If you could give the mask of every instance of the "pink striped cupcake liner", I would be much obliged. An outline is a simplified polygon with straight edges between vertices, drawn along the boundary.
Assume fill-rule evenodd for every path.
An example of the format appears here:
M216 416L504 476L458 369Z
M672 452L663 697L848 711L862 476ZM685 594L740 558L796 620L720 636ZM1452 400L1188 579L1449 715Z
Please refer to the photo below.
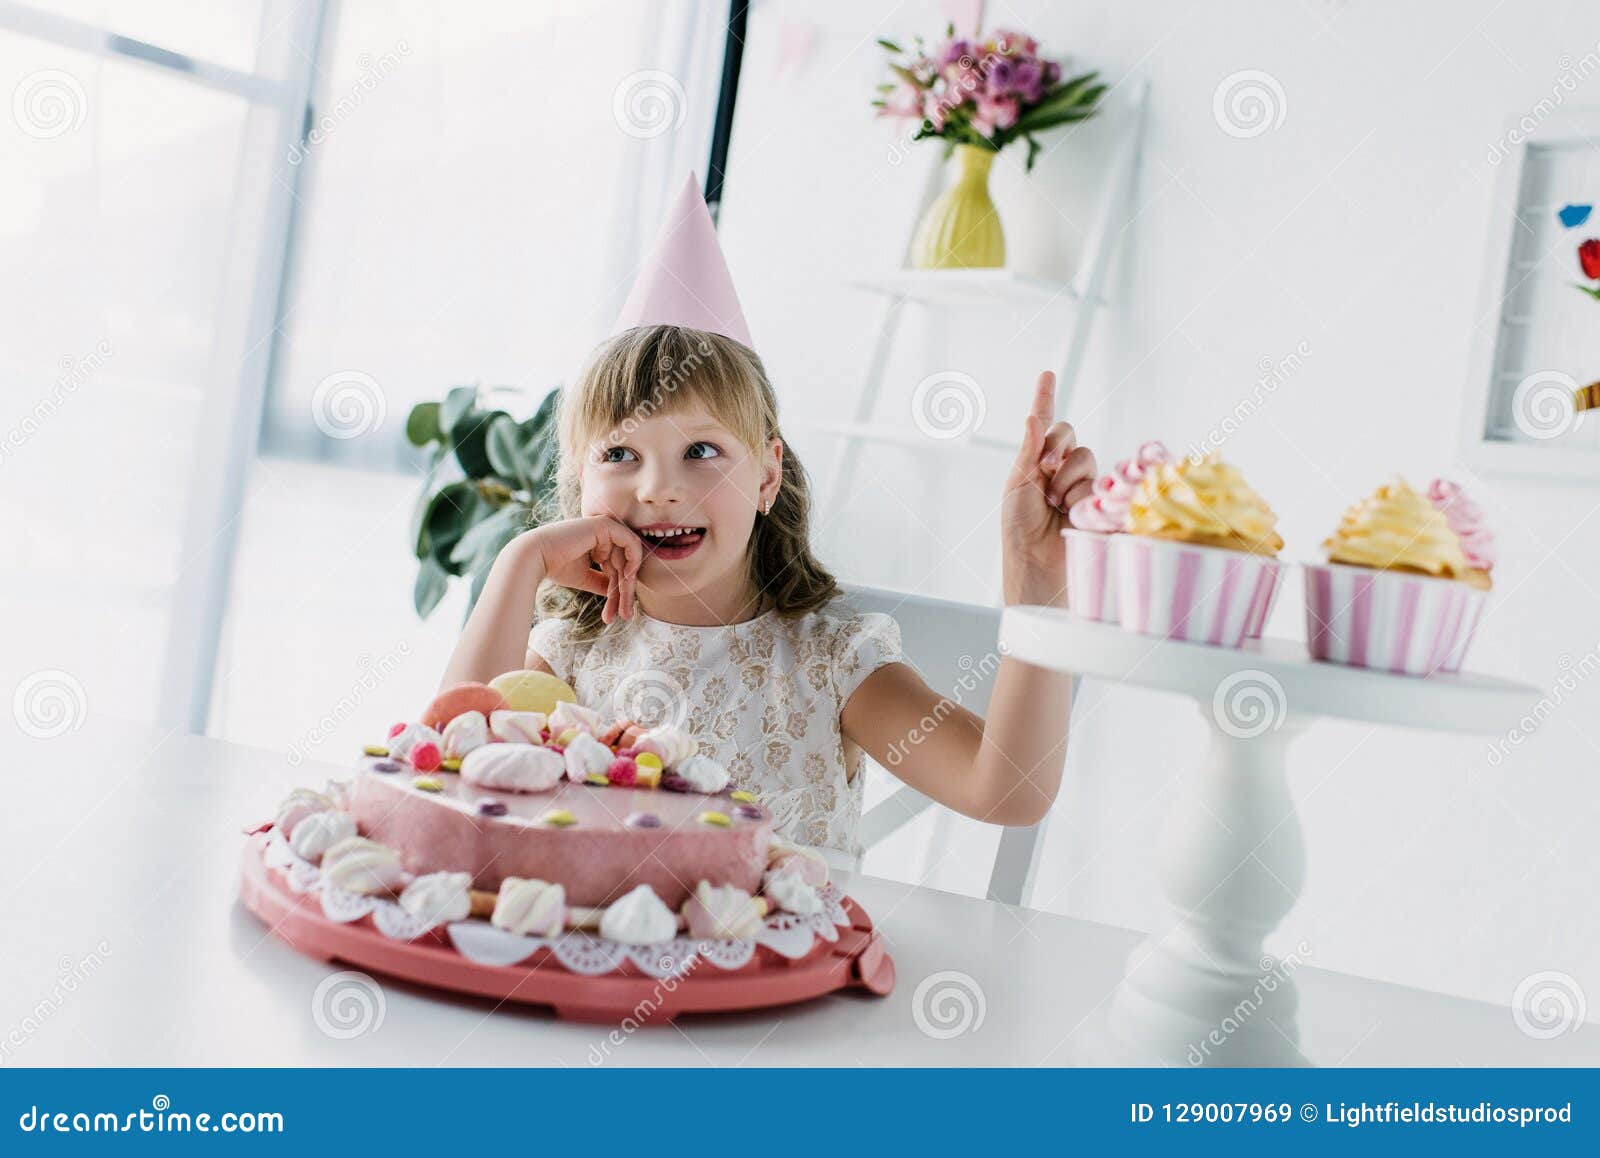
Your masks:
M1283 567L1276 559L1251 553L1123 534L1113 544L1121 625L1134 632L1224 647L1240 647L1251 626L1264 623Z
M1111 543L1117 535L1065 528L1061 533L1065 542L1068 609L1074 613L1092 620L1114 623L1118 621L1118 603Z
M1280 566L1263 572L1258 580L1256 589L1252 593L1245 631L1245 640L1260 639L1283 587L1281 580L1284 568Z
M1306 631L1310 655L1318 660L1415 676L1459 671L1486 604L1486 592L1456 580L1334 564L1305 566Z

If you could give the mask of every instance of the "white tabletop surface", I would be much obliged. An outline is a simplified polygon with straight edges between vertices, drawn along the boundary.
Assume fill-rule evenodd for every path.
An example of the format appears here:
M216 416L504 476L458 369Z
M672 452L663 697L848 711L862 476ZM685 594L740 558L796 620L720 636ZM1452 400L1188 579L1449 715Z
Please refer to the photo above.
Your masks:
M1011 606L1003 614L999 637L1010 655L1039 666L1209 699L1227 679L1267 677L1277 685L1283 708L1294 715L1338 717L1401 726L1487 733L1504 732L1536 704L1540 694L1533 686L1475 672L1443 673L1423 678L1313 660L1303 640L1257 639L1238 649L1154 637L1086 619L1058 607Z
M0 987L0 1053L6 1065L571 1065L1071 1065L1141 935L1133 931L971 899L873 877L839 874L884 932L900 979L891 996L831 995L802 1005L735 1015L701 1015L645 1028L610 1044L608 1027L564 1022L540 1009L451 997L383 978L382 1024L360 1036L340 1041L320 1031L311 1014L313 992L332 969L292 952L237 903L236 875L244 828L266 818L287 788L321 784L333 766L292 767L278 754L92 717L79 731L49 740L30 740L12 730L6 804L0 812L0 848L4 848L4 985ZM1307 967L1300 970L1302 1050L1321 1065L1600 1065L1600 1027L1589 1025L1546 1041L1522 1033L1508 1009ZM920 1030L913 1003L920 981L950 971L968 976L982 994L982 1020L966 1032L942 1040ZM57 984L64 971L78 973L70 988ZM91 974L74 964L98 956Z

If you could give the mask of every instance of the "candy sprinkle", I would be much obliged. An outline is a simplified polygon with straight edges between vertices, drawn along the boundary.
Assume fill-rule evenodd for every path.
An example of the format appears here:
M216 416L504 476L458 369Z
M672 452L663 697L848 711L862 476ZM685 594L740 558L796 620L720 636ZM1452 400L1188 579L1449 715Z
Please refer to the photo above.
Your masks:
M735 790L729 794L730 798L735 801L748 804L752 804L757 801L757 797L753 794L747 791L741 790Z
M432 792L441 792L444 784L439 778L431 776L415 776L412 782L414 787L421 791Z
M571 811L564 809L551 809L542 814L540 818L541 822L550 825L561 827L569 826L576 823L577 819Z
M503 816L508 812L507 805L502 801L491 799L483 799L478 802L477 807L479 814L487 816Z
M662 823L659 817L652 813L646 812L630 812L625 819L624 824L629 827L642 828L660 828Z
M456 758L446 758L442 760L441 767L446 771L455 772L459 772L462 763L460 759Z
M638 767L643 768L648 767L659 771L663 769L663 763L659 755L649 752L645 752L633 757Z
M721 812L713 811L704 811L699 813L697 819L702 823L722 827L728 827L732 824L730 818Z
M363 747L363 754L370 757L385 757L389 755L389 750L386 746L380 745L367 745Z
M761 819L764 814L760 808L750 804L737 804L734 810L736 816L746 819Z
M376 761L369 766L371 771L379 773L390 774L399 772L403 770L403 766L399 763L395 761L386 759Z
M585 782L592 785L604 786L611 784L608 775L604 773L588 773L585 777Z
M635 769L635 783L637 787L654 788L658 787L663 774L661 769L652 767L644 763L636 762Z

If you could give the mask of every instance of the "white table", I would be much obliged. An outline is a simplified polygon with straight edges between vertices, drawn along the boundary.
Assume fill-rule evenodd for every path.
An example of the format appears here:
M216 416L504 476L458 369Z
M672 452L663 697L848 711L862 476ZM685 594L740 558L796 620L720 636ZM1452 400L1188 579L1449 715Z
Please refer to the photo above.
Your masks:
M1508 728L1537 701L1538 692L1530 686L1473 674L1410 677L1311 660L1303 643L1270 639L1231 649L1137 634L1048 607L1010 607L1003 614L1000 636L1008 654L1038 666L1178 693L1197 701L1211 733L1210 745L1169 814L1161 848L1160 879L1169 919L1130 958L1125 977L1097 1027L1085 1036L1079 1060L1113 1064L1305 1065L1297 1019L1303 961L1293 953L1277 960L1263 952L1265 939L1293 907L1304 881L1306 858L1298 816L1287 784L1286 749L1312 719L1325 716L1455 732L1499 732Z
M898 967L899 985L889 998L834 994L801 1006L647 1026L613 1044L605 1027L560 1021L542 1010L439 995L381 978L384 1019L359 1037L336 1039L316 1028L312 995L333 970L294 953L237 904L235 882L243 828L265 817L290 786L321 783L331 766L293 768L273 753L92 717L80 731L51 740L29 740L12 730L0 838L5 870L0 890L6 984L0 987L0 1043L6 1065L564 1065L1069 1064L1119 980L1124 960L1141 938L1133 931L1027 911L860 875L844 880L885 933ZM1508 1009L1305 967L1296 976L1304 997L1301 1046L1312 1061L1329 1065L1600 1065L1600 1027L1588 1026L1550 1041L1519 1032ZM919 1030L914 1001L924 978L963 973L983 996L983 1021L949 1038ZM63 969L80 973L69 992L57 988ZM92 953L100 958L90 975L79 964Z

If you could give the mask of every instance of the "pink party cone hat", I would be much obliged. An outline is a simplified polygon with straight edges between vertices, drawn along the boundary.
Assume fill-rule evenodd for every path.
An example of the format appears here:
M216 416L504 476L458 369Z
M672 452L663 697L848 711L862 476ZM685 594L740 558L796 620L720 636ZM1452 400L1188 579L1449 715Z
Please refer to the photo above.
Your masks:
M668 217L666 228L649 258L645 262L612 332L617 333L642 325L673 324L721 334L748 346L753 345L728 268L718 243L714 225L694 174L690 175Z

